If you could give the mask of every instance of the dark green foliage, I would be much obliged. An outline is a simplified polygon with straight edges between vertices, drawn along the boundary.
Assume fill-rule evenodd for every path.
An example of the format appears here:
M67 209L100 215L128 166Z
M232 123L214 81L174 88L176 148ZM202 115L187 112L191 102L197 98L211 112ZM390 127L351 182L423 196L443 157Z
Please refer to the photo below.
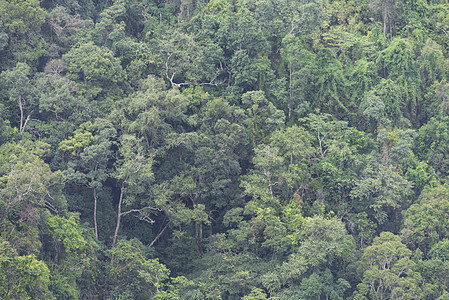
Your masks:
M449 268L448 226L449 124L449 5L443 1L235 0L112 0L0 0L0 297L7 299L430 299L447 299Z

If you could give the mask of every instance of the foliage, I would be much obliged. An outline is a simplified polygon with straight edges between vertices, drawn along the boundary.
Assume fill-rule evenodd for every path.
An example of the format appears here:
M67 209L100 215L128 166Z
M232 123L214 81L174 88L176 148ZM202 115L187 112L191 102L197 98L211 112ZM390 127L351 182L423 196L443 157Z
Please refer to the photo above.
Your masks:
M448 207L447 202L449 103L449 5L445 1L261 0L94 1L90 0L0 0L0 269L0 295L6 299L441 299L448 296Z

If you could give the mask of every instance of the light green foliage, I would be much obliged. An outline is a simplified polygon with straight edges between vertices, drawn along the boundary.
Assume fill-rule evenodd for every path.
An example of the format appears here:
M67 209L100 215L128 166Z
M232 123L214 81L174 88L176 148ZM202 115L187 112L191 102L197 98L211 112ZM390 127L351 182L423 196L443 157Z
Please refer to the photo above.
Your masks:
M415 248L419 248L426 255L433 245L449 237L449 223L446 217L449 210L449 204L447 195L448 191L447 185L442 185L437 187L423 191L418 203L413 204L405 213L404 228L402 229L402 233L405 242Z
M147 1L139 0L0 0L0 261L0 299L308 299L445 299L448 294L447 200L449 104L449 5L445 1L347 0L240 0L236 1L208 0Z
M2 198L2 213L3 217L8 214L23 211L28 211L24 218L30 218L34 220L37 208L46 207L56 212L60 209L65 209L65 199L61 192L62 184L64 177L61 171L52 172L49 167L39 156L46 152L47 144L39 143L24 144L16 146L6 144L2 146L2 154L3 158L8 160L8 164L3 166L3 185L0 190L0 194Z
M24 34L28 28L26 27L30 25L30 28L39 29L43 22L45 17L45 14L43 9L39 7L38 1L28 0L29 1L17 0L12 1L2 1L0 8L0 11L2 15L3 26L7 28L11 32L19 34ZM29 17L26 20L23 16Z
M11 247L10 243L0 238L0 296L5 299L55 299L48 289L50 282L50 272L47 266L43 261L37 260L34 255L22 256L17 255L16 251Z
M389 298L400 299L422 299L422 291L420 287L421 275L413 270L415 265L411 258L412 253L401 241L399 237L389 232L382 232L379 237L375 238L372 245L366 248L361 259L358 264L360 272L363 273L363 278L362 283L358 284L357 290L354 294L354 299L385 299Z
M73 136L67 140L65 140L60 143L58 148L63 151L71 151L73 156L79 155L81 151L92 143L93 139L92 133L94 125L89 121L80 125L80 127L75 131Z
M449 167L446 157L449 138L449 134L447 125L449 122L449 117L444 117L440 118L433 118L419 129L417 136L414 142L417 155L421 159L433 167L439 176L446 176L449 172Z
M282 293L283 289L294 291L300 284L301 279L307 274L320 272L337 265L343 266L351 260L354 249L354 240L346 231L342 222L334 218L330 219L325 219L321 217L316 217L308 219L299 234L299 241L297 250L274 271L268 272L262 276L262 283L274 296L278 293ZM340 294L348 287L344 280L338 280L339 287L334 291ZM315 276L302 282L318 279ZM301 289L307 294L307 289L304 285Z
M266 294L262 289L258 288L253 288L251 291L251 293L247 295L242 298L244 300L261 300L268 299Z
M71 254L79 254L85 252L87 249L87 243L77 227L79 226L79 221L76 215L72 215L67 218L56 216L48 215L46 219L46 223L49 227L54 237L61 241L63 243L65 251Z
M275 131L272 136L270 144L262 145L255 149L256 155L253 160L254 164L254 171L249 173L242 181L242 186L245 190L245 193L252 196L255 202L262 206L272 206L278 210L279 204L288 202L295 197L301 197L302 192L301 188L307 182L309 174L307 169L310 163L313 152L310 141L310 135L301 127L295 126L287 129Z
M68 158L69 161L67 165L66 175L68 179L78 183L83 183L88 185L93 188L101 187L103 181L108 177L107 172L107 166L108 160L112 155L112 150L113 140L117 134L116 130L108 120L100 119L96 119L95 123L87 122L81 124L75 131L73 136L66 140L60 142L58 149L62 151L69 151L73 156Z
M64 56L64 60L66 64L66 68L68 72L67 77L73 80L80 81L87 87L87 84L91 82L101 82L107 80L114 82L118 82L123 79L122 69L118 61L109 50L97 46L92 43L87 43L73 49Z
M143 245L136 240L126 241L121 239L118 244L107 252L110 259L110 266L109 270L115 279L110 296L119 298L126 297L130 297L133 299L147 299L150 297L157 299L176 299L176 292L170 290L169 278L170 272L166 266L160 263L158 259L148 259L143 250ZM181 286L183 281L178 278L178 282L181 280ZM168 298L163 298L164 294Z
M14 121L13 125L17 126L20 133L24 132L28 121L35 112L37 105L36 92L38 92L30 79L31 71L30 67L24 63L18 63L14 68L5 71L0 74L0 82L5 89L5 93L7 97L6 106L12 112L16 112L16 117L10 117Z
M72 49L63 56L64 66L67 72L66 75L70 80L77 82L78 93L90 100L96 99L99 100L107 100L106 103L104 101L97 104L100 110L104 113L111 110L111 105L107 102L111 99L102 99L109 93L111 97L122 94L122 90L118 87L124 81L126 76L123 71L120 61L115 57L111 51L106 48L97 46L92 43L85 43L77 47Z
M412 139L414 135L414 131L410 130L393 130L391 131L381 127L380 126L379 131L377 138L379 144L382 162L387 166L392 165L401 170L402 167L406 165L412 160L414 155L411 149L411 145Z

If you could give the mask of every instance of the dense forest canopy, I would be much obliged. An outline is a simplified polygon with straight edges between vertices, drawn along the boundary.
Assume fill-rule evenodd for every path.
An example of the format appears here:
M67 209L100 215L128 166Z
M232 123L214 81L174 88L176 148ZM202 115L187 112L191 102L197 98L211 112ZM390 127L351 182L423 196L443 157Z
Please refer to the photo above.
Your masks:
M443 0L73 0L0 0L0 299L357 299L449 299L449 2Z

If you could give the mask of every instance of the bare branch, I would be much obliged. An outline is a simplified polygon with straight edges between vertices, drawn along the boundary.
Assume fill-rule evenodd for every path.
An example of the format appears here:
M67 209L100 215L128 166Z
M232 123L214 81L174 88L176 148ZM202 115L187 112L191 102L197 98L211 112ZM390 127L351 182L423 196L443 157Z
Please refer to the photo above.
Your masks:
M170 223L170 220L165 226L159 233L155 238L150 244L148 247L151 248L162 235L168 227Z

